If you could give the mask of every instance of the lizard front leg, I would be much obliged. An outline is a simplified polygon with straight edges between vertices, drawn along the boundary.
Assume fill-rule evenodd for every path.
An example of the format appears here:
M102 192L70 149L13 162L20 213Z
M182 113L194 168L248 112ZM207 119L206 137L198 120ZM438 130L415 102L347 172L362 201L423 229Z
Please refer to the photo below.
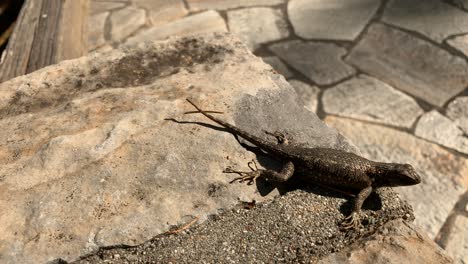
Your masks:
M369 186L361 190L355 199L354 203L353 210L349 216L345 218L341 225L344 229L358 228L360 224L360 215L361 208L364 202L372 192L372 188L373 187Z
M248 163L249 168L253 171L248 172L238 171L233 170L230 168L225 169L223 172L226 173L235 173L241 176L234 179L229 183L237 181L241 182L248 181L247 185L251 185L256 178L261 177L274 181L279 182L284 182L288 180L294 173L294 164L290 161L286 163L283 167L281 171L277 172L278 171L270 170L258 169L254 160ZM256 167L254 168L252 167L252 163Z

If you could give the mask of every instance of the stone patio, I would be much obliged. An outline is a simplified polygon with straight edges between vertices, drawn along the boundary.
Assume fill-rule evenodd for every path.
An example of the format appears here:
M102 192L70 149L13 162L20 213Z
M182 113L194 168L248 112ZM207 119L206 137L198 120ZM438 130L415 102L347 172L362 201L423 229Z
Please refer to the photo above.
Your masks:
M270 0L240 1L218 0L152 0L91 0L89 43L90 51L107 50L112 47L165 38L170 36L229 31L239 36L255 54L261 57L292 84L308 109L315 112L331 126L334 126L355 143L367 157L381 160L413 163L424 178L419 188L403 190L402 195L415 207L416 223L425 229L432 238L452 255L458 263L466 263L468 254L467 206L455 206L468 199L468 71L468 1L458 0L443 1L435 0L354 0L345 2L334 0Z

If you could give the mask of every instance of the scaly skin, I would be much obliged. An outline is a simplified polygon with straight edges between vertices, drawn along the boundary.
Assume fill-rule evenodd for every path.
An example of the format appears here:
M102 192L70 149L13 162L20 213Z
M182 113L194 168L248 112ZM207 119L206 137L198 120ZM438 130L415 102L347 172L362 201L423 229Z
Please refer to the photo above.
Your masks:
M263 150L271 156L285 162L282 171L264 170L250 167L253 171L247 172L242 172L229 169L223 172L236 173L241 177L235 178L232 182L237 180L252 183L256 178L260 177L279 182L284 182L294 175L312 183L316 183L327 186L354 190L358 191L351 214L343 220L342 227L346 229L359 227L360 221L359 215L363 203L375 188L382 187L408 186L420 183L421 179L412 166L408 164L389 163L377 162L369 160L352 153L330 148L306 148L289 144L274 144L213 116L200 108L187 98L188 102L196 108L198 112L237 135L247 140ZM271 135L278 135L273 133L267 133Z

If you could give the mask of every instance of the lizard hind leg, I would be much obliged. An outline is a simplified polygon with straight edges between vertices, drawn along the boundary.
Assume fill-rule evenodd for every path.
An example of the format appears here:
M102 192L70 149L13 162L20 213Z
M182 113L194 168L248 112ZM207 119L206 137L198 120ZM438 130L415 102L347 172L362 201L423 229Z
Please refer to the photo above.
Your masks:
M263 170L259 170L255 161L253 160L249 162L248 163L248 167L252 170L247 172L234 170L233 169L229 167L224 170L223 169L223 173L234 173L239 175L240 176L235 178L229 183L233 183L237 181L241 183L245 182L243 181L248 181L247 184L249 185L253 184L254 180L259 177L260 177Z
M276 138L277 142L277 144L281 144L286 145L289 143L288 139L285 134L278 131L272 132L268 132L270 131L263 130L265 134L266 134L275 138Z

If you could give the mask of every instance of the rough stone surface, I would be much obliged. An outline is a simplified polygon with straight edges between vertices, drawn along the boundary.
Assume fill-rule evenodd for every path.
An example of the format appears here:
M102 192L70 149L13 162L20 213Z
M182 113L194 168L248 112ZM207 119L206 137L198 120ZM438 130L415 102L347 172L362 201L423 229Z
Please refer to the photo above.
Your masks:
M303 102L306 109L310 111L315 112L317 111L318 98L317 98L320 91L320 89L315 86L313 86L298 80L288 80L288 81L295 90Z
M230 32L239 36L247 45L252 50L254 50L264 43L282 39L289 35L286 22L282 15L281 11L276 9L264 7L241 9L232 11L228 11L227 15Z
M134 36L128 39L126 43L131 44L144 41L164 39L173 36L185 36L218 32L226 32L227 30L226 25L222 17L216 11L210 10L198 14L192 15L176 21L168 23L162 26L157 26L141 31Z
M308 39L326 39L353 40L357 37L374 14L380 5L380 1L372 0L349 0L345 1L337 0L290 0L288 4L288 14L296 34L301 37Z
M353 264L372 263L383 264L392 263L396 264L405 263L422 263L433 264L454 263L451 258L422 231L404 221L399 220L395 220L385 224L384 226L378 229L376 233L366 238L355 243L350 247L338 253L332 254L321 260L319 263L324 264Z
M126 3L120 2L108 1L90 1L90 14L92 14L92 15L101 13L106 12L117 9L122 8L126 6Z
M120 42L138 29L145 24L146 19L145 10L132 6L127 7L116 11L112 13L110 17L111 25L111 37L113 41Z
M180 18L186 15L188 11L185 7L183 0L134 0L135 5L136 5L147 10L149 14L149 18L153 26L160 26L162 25Z
M450 119L454 121L454 123L464 131L465 135L467 135L468 137L468 96L460 96L462 97L458 97L448 105L446 114Z
M463 153L468 154L468 137L464 136L463 131L452 121L438 112L436 109L423 115L418 122L416 127L415 134L420 137L439 144L456 150Z
M281 4L285 2L285 0L234 0L236 1L230 0L187 0L187 2L191 11L197 11L201 10L210 9L224 10L234 8L254 6L268 6Z
M436 236L459 197L468 186L468 159L453 154L436 145L417 138L407 133L384 127L351 120L334 117L326 117L325 122L338 130L357 145L365 157L375 160L390 162L408 163L413 165L422 177L422 183L417 186L396 188L398 192L412 205L416 216L415 225L423 228L432 238Z
M259 58L253 56L241 42L224 33L211 36L142 43L134 46L62 62L0 84L0 212L0 263L42 263L60 257L68 261L103 246L122 244L133 245L141 243L194 216L204 219L221 208L229 208L239 201L263 200L278 192L264 185L227 184L232 176L221 173L228 166L246 168L246 163L256 156L248 151L230 134L213 128L209 121L198 115L183 115L187 111L194 110L184 100L189 96L203 108L224 111L223 118L261 137L267 138L262 129L270 131L282 131L294 137L295 141L306 146L323 146L358 152L334 130L326 126L313 114L302 107L292 87ZM272 168L279 163L260 155L257 164ZM335 214L319 216L330 224L341 211L334 206ZM399 208L397 198L388 200L390 208ZM334 198L336 206L342 203L341 199ZM166 119L174 118L184 123Z
M187 231L174 235L160 236L136 248L125 249L102 250L76 263L104 263L109 260L115 263L124 263L129 260L133 263L147 263L153 261L161 263L309 263L327 254L340 250L358 237L355 232L344 232L338 231L337 222L342 216L337 207L343 200L325 196L315 197L311 190L304 191L294 191L276 199L270 203L253 205L251 210L237 209L220 215L214 216L208 221ZM383 210L392 215L406 213L400 208L388 208L384 203ZM335 219L331 221L319 217L325 214ZM436 252L436 247L432 241L429 247ZM394 231L391 237L397 237L398 230ZM376 215L386 215L382 211L378 211ZM372 227L376 228L380 225L373 223ZM378 216L372 220L381 221ZM115 259L114 255L120 255L119 259ZM396 199L395 196L385 198ZM410 214L405 218L412 218ZM423 245L429 242L423 241ZM382 232L389 229L384 228Z
M414 99L384 83L372 77L362 75L339 84L336 86L325 91L322 99L324 111L331 114L348 117L402 127L410 128L418 117L424 112L414 100Z
M446 41L451 46L459 50L464 53L464 55L468 57L468 35L465 35L461 36L455 37Z
M319 85L326 85L334 83L355 73L354 69L342 61L341 57L346 54L346 50L334 44L324 43L305 42L298 40L293 40L280 43L274 44L269 47L275 54L308 78Z
M284 76L285 78L289 78L293 76L293 74L283 62L278 57L274 56L269 56L267 57L262 57L262 60L266 63L270 65L275 70L280 74Z
M353 49L346 61L355 65L363 71L372 75L396 88L407 92L437 106L443 106L445 102L468 86L468 64L464 59L452 55L446 51L430 43L398 30L379 24L374 24L369 29L367 33L364 37Z
M385 22L396 25L403 28L419 32L438 42L442 42L446 38L451 35L463 33L467 32L468 24L468 14L457 8L438 0L426 0L422 1L418 0L390 0L386 7L382 20Z
M88 48L89 50L93 50L105 44L106 42L104 34L104 31L105 23L109 15L109 12L106 12L102 13L90 16L88 22Z
M458 215L455 219L447 245L446 244L445 249L449 255L453 257L458 263L468 263L468 217L463 215Z

